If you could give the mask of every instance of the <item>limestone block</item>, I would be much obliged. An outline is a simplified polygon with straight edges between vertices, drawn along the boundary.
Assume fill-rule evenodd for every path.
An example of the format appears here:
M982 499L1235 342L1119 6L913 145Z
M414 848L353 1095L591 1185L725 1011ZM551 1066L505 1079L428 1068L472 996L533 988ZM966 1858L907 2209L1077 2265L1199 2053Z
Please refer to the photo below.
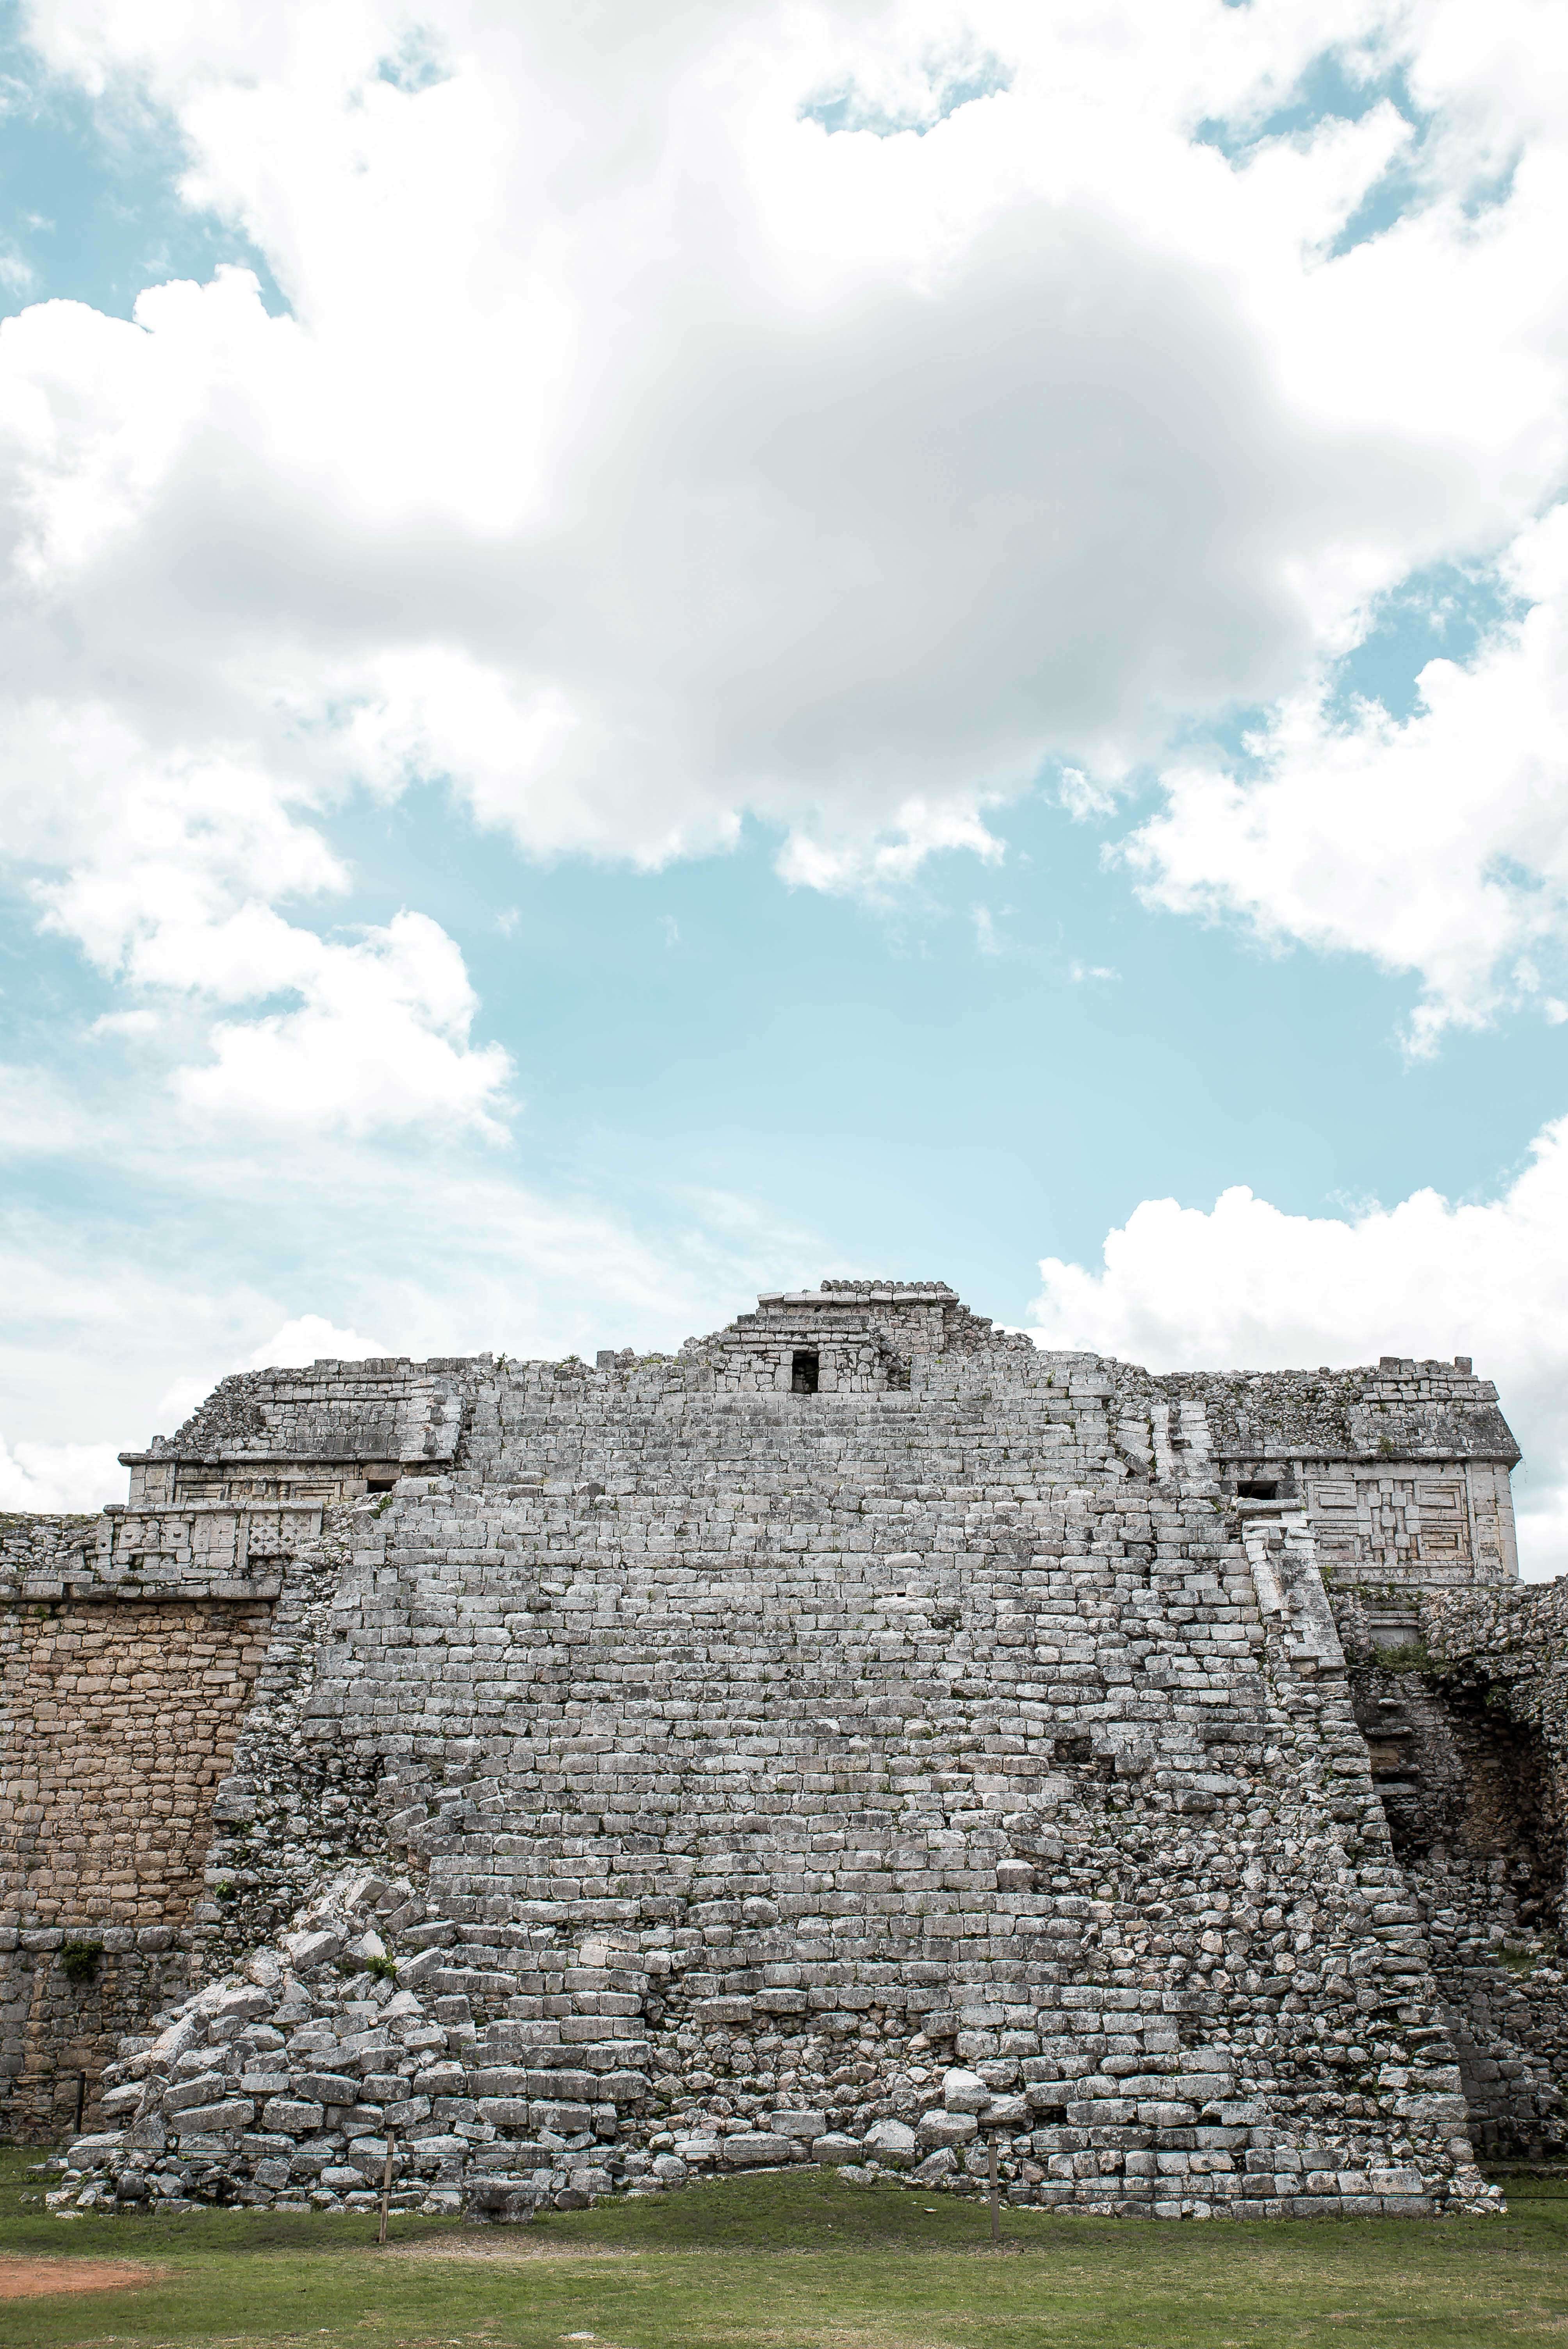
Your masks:
M297 2097L326 2106L351 2106L358 2100L362 2082L347 2073L302 2070L292 2075L294 2094Z
M775 2133L792 2138L810 2142L826 2132L828 2125L826 2112L780 2107L770 2115L770 2127Z
M345 1936L332 1930L300 1932L285 1938L284 1945L293 1966L301 1974L307 1973L329 1962L339 1955L345 1947Z
M161 2102L164 2112L171 2118L188 2109L210 2103L222 2095L228 2085L227 2074L209 2069L178 2082L164 2092Z
M415 2092L434 2097L462 2095L466 2086L466 2076L463 2066L459 2063L443 2061L417 2073L413 2084Z
M934 2110L923 2115L918 2125L917 2133L920 2143L929 2147L950 2147L967 2143L977 2136L978 2124L973 2114Z
M720 2156L726 2167L738 2168L778 2165L788 2162L792 2157L795 2142L791 2137L771 2131L748 2131L727 2135L720 2142Z
M253 2100L242 2098L232 2098L218 2103L181 2111L173 2116L172 2126L183 2143L191 2137L218 2137L249 2127L256 2116Z
M903 2168L914 2161L919 2143L915 2131L906 2124L890 2116L876 2121L865 2134L864 2151L887 2166Z
M267 1990L258 1985L248 1984L222 1991L213 2002L212 2022L240 2023L262 2017L270 2013L273 2002Z
M1171 2094L1200 2104L1230 2097L1234 2087L1233 2076L1228 2074L1194 2072L1181 2072L1171 2076L1163 2085Z
M529 2113L531 2125L563 2137L580 2134L593 2125L593 2108L588 2105L536 2099L530 2102Z
M813 2141L810 2147L811 2158L820 2167L841 2166L861 2162L863 2150L859 2140L847 2133L834 2131L825 2133Z
M382 2108L382 2119L386 2127L398 2131L409 2131L431 2117L431 2102L427 2096L405 2096L387 2103Z
M551 2097L569 2101L592 2101L599 2095L601 2075L590 2072L563 2066L558 2069L531 2069L526 2075L527 2091L532 2096Z
M945 2073L943 2083L943 2101L947 2112L975 2114L983 2110L991 2101L992 2091L977 2073L955 2066Z
M1467 2108L1463 2096L1445 2095L1417 2095L1394 2100L1401 2117L1420 2127L1465 2126Z
M1419 2171L1408 2167L1388 2167L1369 2170L1365 2180L1365 2191L1380 2197L1420 2195L1426 2189Z
M422 1950L410 1956L400 1958L397 1961L397 1979L400 1988L413 1988L421 1983L428 1983L446 1968L449 1961L445 1951L438 1946Z

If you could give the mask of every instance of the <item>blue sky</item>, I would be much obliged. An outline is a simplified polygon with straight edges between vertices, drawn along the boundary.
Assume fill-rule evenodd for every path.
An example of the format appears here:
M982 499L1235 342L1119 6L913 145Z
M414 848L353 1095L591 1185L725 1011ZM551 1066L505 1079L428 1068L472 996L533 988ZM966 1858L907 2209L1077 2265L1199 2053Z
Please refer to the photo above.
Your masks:
M509 45L478 8L283 8L247 30L173 5L13 11L0 74L0 422L12 570L3 983L14 1330L0 1357L0 1501L91 1500L119 1489L111 1454L245 1361L368 1343L410 1351L678 1342L770 1284L861 1270L946 1278L997 1319L1168 1366L1474 1351L1527 1442L1532 1559L1568 1557L1564 1081L1561 262L1545 270L1565 142L1528 7L1481 33L1464 9L1177 6L1160 21L1095 0L1073 44L1008 6L674 17L653 39L612 10L592 48L541 13Z

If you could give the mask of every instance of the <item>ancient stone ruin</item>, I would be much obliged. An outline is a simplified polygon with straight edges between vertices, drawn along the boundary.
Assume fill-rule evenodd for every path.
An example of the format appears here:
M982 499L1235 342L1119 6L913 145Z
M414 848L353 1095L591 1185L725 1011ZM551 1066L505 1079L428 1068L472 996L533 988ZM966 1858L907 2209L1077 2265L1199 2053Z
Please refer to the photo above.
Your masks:
M1169 1377L995 1330L940 1284L837 1281L780 1296L668 1358L327 1361L227 1379L179 1433L129 1454L130 1498L97 1516L0 1520L8 1710L1 1956L5 2127L68 2147L56 2203L366 2204L392 2153L397 2204L523 2216L542 2200L666 2190L696 2173L816 2161L974 2191L992 2158L1016 2204L1191 2217L1495 2209L1474 2157L1562 2149L1564 1598L1518 1586L1509 1478L1518 1454L1490 1385L1464 1360L1287 1374Z

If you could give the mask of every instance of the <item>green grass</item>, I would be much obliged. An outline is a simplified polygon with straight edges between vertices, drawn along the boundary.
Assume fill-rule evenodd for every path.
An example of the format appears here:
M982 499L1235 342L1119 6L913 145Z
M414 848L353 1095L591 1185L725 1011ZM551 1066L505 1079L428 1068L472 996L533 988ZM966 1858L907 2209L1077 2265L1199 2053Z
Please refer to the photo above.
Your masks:
M0 2252L139 2261L162 2272L143 2288L0 2302L0 2344L61 2349L67 2344L351 2344L353 2349L551 2349L584 2334L603 2349L1503 2349L1503 2344L1568 2343L1568 2193L1560 2181L1511 2180L1511 2215L1500 2220L1164 2223L1004 2214L1002 2250L990 2249L985 2207L800 2172L698 2185L678 2195L551 2216L526 2229L479 2228L415 2218L394 2221L394 2245L377 2251L374 2218L232 2213L56 2219L23 2198L40 2191L23 2154L0 2155Z

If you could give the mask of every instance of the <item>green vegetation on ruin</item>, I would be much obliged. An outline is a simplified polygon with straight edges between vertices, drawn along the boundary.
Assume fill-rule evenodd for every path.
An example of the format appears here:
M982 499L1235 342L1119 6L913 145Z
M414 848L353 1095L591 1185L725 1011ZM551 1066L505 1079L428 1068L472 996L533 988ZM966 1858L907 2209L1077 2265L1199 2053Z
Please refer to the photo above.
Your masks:
M521 2230L395 2217L389 2249L376 2249L374 2217L242 2212L57 2219L43 2209L28 2153L0 2153L0 2344L28 2349L163 2349L298 2343L335 2349L552 2349L574 2341L605 2349L1506 2349L1562 2341L1568 2331L1568 2182L1510 2178L1508 2218L1195 2225L1003 2212L1000 2251L991 2249L985 2205L883 2186L854 2186L830 2173L765 2174L547 2218ZM148 2281L132 2287L13 2298L17 2282L36 2260L146 2264Z

